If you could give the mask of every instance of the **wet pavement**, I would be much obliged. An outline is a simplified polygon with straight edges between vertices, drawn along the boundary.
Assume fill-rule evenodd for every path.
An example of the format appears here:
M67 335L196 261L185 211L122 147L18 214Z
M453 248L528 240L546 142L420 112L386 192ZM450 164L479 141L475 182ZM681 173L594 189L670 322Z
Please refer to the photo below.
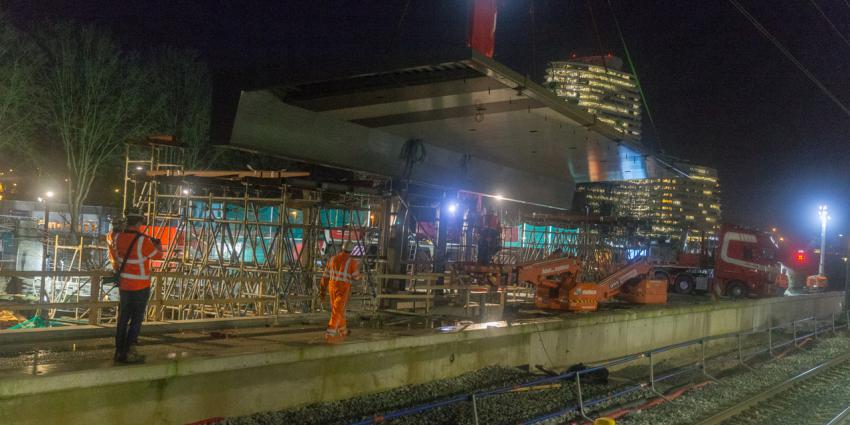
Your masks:
M318 324L275 326L250 328L228 329L205 331L188 331L150 335L141 334L139 341L139 352L147 357L147 363L168 362L178 358L227 356L249 353L257 353L315 344L324 344L324 326ZM0 348L0 380L5 376L22 374L33 375L107 367L118 367L113 364L114 342L113 338L92 338L72 341L57 341L34 344L6 344ZM351 343L423 333L434 332L429 329L408 329L404 327L371 328L366 325L353 328L352 335L342 343Z
M324 339L324 322L289 325L211 330L194 330L148 335L143 331L139 343L139 351L147 357L147 363L163 363L185 358L206 358L252 353L259 353L326 343ZM4 344L0 349L0 381L5 376L40 375L117 366L112 361L114 346L113 338L93 338L20 344ZM386 316L380 319L364 320L351 319L350 313L349 325L352 329L352 335L341 343L346 344L441 332L454 332L469 331L490 327L501 327L509 325L504 321L477 323L470 321L445 320L429 321L414 316ZM509 321L517 323L550 319L567 320L572 317L603 313L574 313L544 312L527 305L527 310L514 311ZM707 297L671 295L669 305L697 304L712 303ZM634 305L612 303L601 307L603 311L662 309L666 306Z

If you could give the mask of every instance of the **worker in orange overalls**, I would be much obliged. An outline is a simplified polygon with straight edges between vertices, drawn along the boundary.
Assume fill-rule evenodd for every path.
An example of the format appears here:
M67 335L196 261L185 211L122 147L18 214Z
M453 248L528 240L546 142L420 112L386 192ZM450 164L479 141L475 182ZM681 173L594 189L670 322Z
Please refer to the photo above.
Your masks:
M120 363L141 363L145 358L137 352L136 347L150 292L151 280L151 261L162 258L163 250L160 241L141 233L139 228L144 220L144 215L139 209L131 208L125 212L125 224L123 228L111 234L110 253L114 269L119 275L118 281L120 298L118 319L116 333L116 348L114 360Z
M350 333L347 327L345 311L350 294L352 282L360 279L360 261L352 256L353 243L347 240L342 247L342 252L334 256L329 260L321 282L321 298L325 302L329 290L331 305L331 317L325 335L326 341L331 342L341 341Z

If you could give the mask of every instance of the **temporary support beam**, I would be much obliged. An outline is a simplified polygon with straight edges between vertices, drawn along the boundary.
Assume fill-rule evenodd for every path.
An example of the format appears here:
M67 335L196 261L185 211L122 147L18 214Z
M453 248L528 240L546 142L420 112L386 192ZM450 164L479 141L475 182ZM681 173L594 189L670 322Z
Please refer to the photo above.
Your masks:
M173 177L200 177L230 179L254 178L267 179L278 179L296 177L306 177L311 174L308 172L297 171L275 170L270 171L254 170L183 170L167 169L165 170L150 170L145 173L149 177L158 177L162 176Z

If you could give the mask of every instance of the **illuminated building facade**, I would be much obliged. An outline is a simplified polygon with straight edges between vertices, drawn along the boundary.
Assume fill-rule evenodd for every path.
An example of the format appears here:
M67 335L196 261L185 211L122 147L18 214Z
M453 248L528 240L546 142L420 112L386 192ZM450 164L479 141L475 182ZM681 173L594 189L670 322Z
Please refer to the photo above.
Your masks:
M721 216L720 191L716 170L706 167L680 163L676 166L690 177L677 177L582 183L577 185L577 205L587 207L592 214L613 217L624 217L634 219L640 222L639 234L654 240L661 240L679 243L686 237L689 246L698 245L703 238L714 239L720 226Z
M546 85L560 97L571 103L576 104L595 116L598 120L610 125L617 131L628 137L638 139L641 131L641 102L636 80L634 76L622 71L622 59L609 54L605 56L591 56L574 58L568 61L558 61L550 62L545 75Z

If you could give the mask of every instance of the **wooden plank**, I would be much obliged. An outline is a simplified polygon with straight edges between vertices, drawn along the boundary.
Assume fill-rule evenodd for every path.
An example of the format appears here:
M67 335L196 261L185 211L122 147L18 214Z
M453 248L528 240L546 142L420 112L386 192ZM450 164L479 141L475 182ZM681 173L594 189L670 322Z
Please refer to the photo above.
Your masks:
M0 276L5 277L9 277L32 278L44 276L49 277L90 277L94 275L104 277L112 275L111 271L102 270L104 271L0 271Z

